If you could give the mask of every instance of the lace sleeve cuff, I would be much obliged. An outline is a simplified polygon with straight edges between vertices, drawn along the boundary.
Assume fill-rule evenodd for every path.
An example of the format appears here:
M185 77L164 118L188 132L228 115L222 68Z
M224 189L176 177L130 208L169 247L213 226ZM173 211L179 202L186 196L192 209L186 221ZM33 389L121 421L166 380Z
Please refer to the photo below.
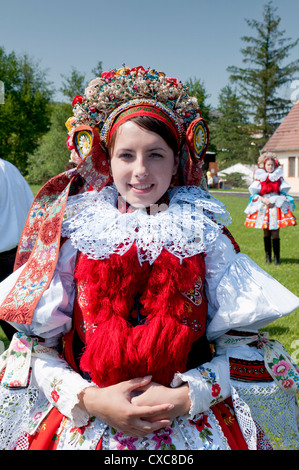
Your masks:
M78 407L79 398L79 394L86 388L93 385L84 379L69 366L63 358L61 358L55 350L48 348L44 348L44 351L39 350L37 354L33 354L32 361L32 379L43 392L52 405L56 407L61 413L70 419L75 426L79 427L87 425L89 417L88 413Z
M186 381L189 386L189 396L191 403L189 414L190 420L197 414L205 411L218 402L227 398L231 395L229 373L229 365L227 359L224 357L215 357L212 361L196 368L188 371L185 373L177 373L174 377L172 384L173 388L179 386Z

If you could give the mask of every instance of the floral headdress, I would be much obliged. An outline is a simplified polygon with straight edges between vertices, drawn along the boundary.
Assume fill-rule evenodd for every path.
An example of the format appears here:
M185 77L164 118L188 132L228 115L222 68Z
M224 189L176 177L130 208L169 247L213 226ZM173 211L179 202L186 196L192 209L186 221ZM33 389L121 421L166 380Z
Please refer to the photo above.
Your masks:
M270 159L274 161L275 167L276 168L281 165L280 164L278 158L276 154L271 152L265 152L259 156L257 166L261 169L265 169L265 164L268 159Z
M101 130L105 122L113 111L132 100L153 100L163 105L176 116L177 121L186 129L190 123L201 116L196 98L188 95L188 88L180 81L175 78L166 77L164 73L151 69L146 70L141 66L133 68L125 67L102 73L101 77L92 80L86 89L84 96L77 94L72 103L74 116L68 119L66 124L69 132L70 141L77 127L83 124Z
M164 114L165 120L170 120L177 133L180 150L180 165L175 184L206 186L201 169L203 158L208 147L209 131L205 121L201 116L197 99L188 94L188 88L180 81L174 78L167 77L164 73L149 68L146 70L140 66L133 68L125 67L102 73L101 77L94 79L85 90L84 95L77 95L73 101L73 116L67 120L66 125L68 132L67 144L71 152L71 160L77 164L77 170L95 189L99 190L112 181L107 172L108 164L106 148L111 129L121 113L138 106L151 107L155 110L158 119L158 114ZM88 156L94 160L87 166ZM92 170L97 167L96 173ZM90 175L94 172L94 178Z
M151 69L124 67L120 69L102 73L101 77L92 81L86 89L84 96L78 94L73 101L73 116L66 121L68 132L68 145L71 152L71 160L77 164L76 168L56 176L46 183L35 198L22 234L15 265L15 269L27 262L27 266L20 274L14 286L0 308L0 318L9 321L30 324L35 307L52 278L59 254L61 235L61 226L68 196L80 192L85 182L98 191L111 182L106 147L109 131L119 112L127 111L128 107L143 105L154 108L157 116L161 114L161 119L170 120L177 133L180 149L180 164L174 185L192 185L205 187L205 181L201 168L204 156L208 146L209 132L205 121L201 116L196 98L189 96L187 87L177 79L166 77L164 73Z

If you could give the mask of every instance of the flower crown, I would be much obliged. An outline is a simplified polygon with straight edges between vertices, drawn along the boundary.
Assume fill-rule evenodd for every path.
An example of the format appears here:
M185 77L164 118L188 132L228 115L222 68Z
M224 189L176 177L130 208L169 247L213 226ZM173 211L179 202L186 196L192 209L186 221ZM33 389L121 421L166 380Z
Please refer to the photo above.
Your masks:
M84 96L78 94L72 102L73 108L73 117L70 117L66 123L70 141L76 128L83 124L101 130L106 120L113 111L122 105L132 100L141 99L153 100L162 104L177 116L179 122L186 129L191 122L201 116L198 104L197 99L188 95L188 88L180 81L174 78L166 77L164 73L150 68L146 70L141 66L133 68L124 67L117 70L115 69L108 72L103 72L101 76L91 81L85 91Z
M275 168L277 168L280 164L278 160L278 158L276 154L271 152L266 152L259 156L257 165L258 167L259 168L264 169L266 161L269 159L273 160L275 165Z

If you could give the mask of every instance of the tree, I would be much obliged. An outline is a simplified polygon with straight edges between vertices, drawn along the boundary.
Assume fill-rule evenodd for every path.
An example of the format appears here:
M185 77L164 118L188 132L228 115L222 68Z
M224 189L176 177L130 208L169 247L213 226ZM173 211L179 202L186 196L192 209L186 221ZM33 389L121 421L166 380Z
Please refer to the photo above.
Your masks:
M71 103L74 97L78 94L82 94L87 84L85 80L85 75L72 67L70 75L62 75L64 80L60 89L69 102L67 103L51 103L50 109L51 113L51 117L49 121L49 131L40 139L39 146L29 157L28 162L28 169L29 175L27 179L31 183L42 184L52 177L64 171L69 162L70 152L66 144L67 132L65 123L72 114L72 108ZM101 75L102 71L102 62L99 61L92 71L93 77Z
M62 85L60 88L60 90L67 99L71 103L73 99L76 95L83 94L86 87L89 81L95 78L101 76L102 70L102 61L98 61L95 67L91 70L92 76L90 80L86 80L86 75L80 72L74 67L71 68L71 73L68 75L60 74L63 79Z
M264 6L263 13L263 21L251 20L246 20L247 24L255 31L256 36L245 36L241 38L248 45L241 50L243 57L243 62L249 66L245 68L241 68L234 66L228 67L228 71L231 73L230 79L239 85L241 94L251 108L251 112L254 117L255 123L259 125L264 137L261 142L261 146L270 137L275 129L277 122L287 114L292 104L290 100L280 97L278 93L283 86L292 80L294 75L299 69L299 59L285 65L285 60L289 55L291 50L298 44L299 38L293 42L290 38L284 37L285 31L280 31L279 28L281 18L275 14L277 9L273 7L271 1Z
M194 78L195 79L189 78L186 82L186 86L188 87L190 95L196 97L202 114L202 116L208 123L209 121L209 114L211 110L211 105L207 104L207 100L210 96L207 92L204 84L200 79Z
M50 130L42 137L39 143L39 146L33 154L28 157L28 182L36 184L43 184L52 177L60 173L64 172L69 161L70 155L70 151L66 144L67 133L65 123L68 118L72 113L72 109L71 105L64 103L51 103L51 109Z
M92 72L93 77L91 78L95 78L100 77L103 71L102 66L102 61L98 61L98 62L94 68L93 68L91 72Z
M204 84L200 79L195 78L193 79L189 78L186 82L186 86L188 87L190 95L196 97L198 102L202 117L206 120L207 124L210 126L212 120L211 113L211 109L212 111L211 105L207 103L207 101L210 95L208 94ZM215 151L216 149L213 140L213 135L214 134L210 133L209 148L208 146L209 151Z
M72 67L71 72L69 76L62 74L61 75L64 80L60 89L63 94L68 100L71 103L73 99L76 95L83 94L86 85L86 81L85 74L80 73L76 68Z
M229 84L220 91L219 98L219 104L217 110L217 116L213 127L214 141L218 151L218 160L223 163L221 166L226 167L231 164L238 162L248 163L248 151L253 140L252 135L252 130L254 126L250 125L248 121L248 113L247 106L234 89ZM257 155L253 155L255 161Z
M4 49L0 46L0 80L4 83L5 91L5 97L4 104L0 104L0 157L11 162L24 174L26 173L28 155L32 153L38 145L39 138L47 131L49 124L49 103L53 92L50 88L50 84L46 79L46 72L41 70L38 63L26 55L19 57L13 52L6 54Z

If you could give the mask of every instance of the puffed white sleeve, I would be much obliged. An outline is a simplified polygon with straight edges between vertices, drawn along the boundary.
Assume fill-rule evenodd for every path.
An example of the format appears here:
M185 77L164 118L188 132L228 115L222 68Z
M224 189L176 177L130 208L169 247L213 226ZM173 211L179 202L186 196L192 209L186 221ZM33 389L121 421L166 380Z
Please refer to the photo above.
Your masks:
M222 233L218 238L214 248L208 252L205 259L206 263L206 293L208 301L208 313L207 334L208 340L212 342L231 329L243 331L257 331L275 320L288 314L299 307L299 298L268 274L246 255L235 251L233 245L228 237Z
M258 195L259 194L261 189L261 185L259 181L257 180L255 180L248 188L251 195L252 196Z
M37 336L44 339L47 346L52 347L57 345L61 337L71 329L72 321L73 305L75 294L75 288L73 274L76 262L77 252L72 246L70 240L67 240L62 246L60 251L58 260L53 277L47 289L39 301L36 307L31 325L27 325L16 323L11 323L17 330L22 332L29 336ZM10 289L14 284L16 278L21 270L25 268L24 266L14 273L1 283L0 303L3 301Z
M208 302L207 335L208 341L216 343L216 353L211 361L187 372L176 374L171 386L178 386L185 382L189 385L191 406L189 414L191 418L196 414L204 411L218 402L228 398L231 394L229 362L229 349L217 348L217 342L221 343L221 337L230 330L244 331L253 333L278 318L288 314L299 307L299 299L259 267L245 254L237 253L229 237L222 233L206 256L206 294ZM241 359L263 360L262 352L256 348L245 345L234 348L233 356Z

